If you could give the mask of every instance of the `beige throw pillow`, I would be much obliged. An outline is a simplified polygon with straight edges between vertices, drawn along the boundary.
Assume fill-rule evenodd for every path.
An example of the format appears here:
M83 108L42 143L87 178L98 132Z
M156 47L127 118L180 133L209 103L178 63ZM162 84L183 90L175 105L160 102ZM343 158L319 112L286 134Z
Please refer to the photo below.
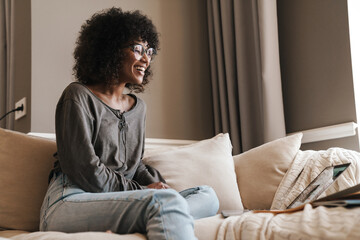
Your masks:
M301 145L302 133L299 133L270 142L238 155L234 156L235 169L237 177L237 181L243 204L246 209L270 209L274 197L277 189L283 177L290 166Z
M34 231L38 230L40 209L47 187L49 172L53 165L54 159L52 155L56 152L56 145L54 141L28 135L0 128L0 221L0 228L11 229L17 229L30 231Z
M178 191L197 186L204 185L211 186L217 194L220 204L219 212L224 209L243 209L235 175L233 158L232 157L232 145L228 134L220 134L210 139L203 140L193 144L161 150L149 151L147 156L143 158L144 163L158 169L164 178L171 187Z

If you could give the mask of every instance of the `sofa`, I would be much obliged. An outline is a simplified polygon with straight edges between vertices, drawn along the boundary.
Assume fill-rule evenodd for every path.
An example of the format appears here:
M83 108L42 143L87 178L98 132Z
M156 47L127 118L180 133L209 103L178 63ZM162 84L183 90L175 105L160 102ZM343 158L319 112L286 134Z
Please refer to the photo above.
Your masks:
M222 218L221 210L270 209L279 186L300 150L302 134L297 134L278 139L238 155L233 156L231 142L229 134L225 133L190 144L181 146L168 146L145 149L144 162L158 169L171 187L179 191L193 186L206 185L212 186L219 198L220 208L216 216L195 220L195 234L199 240L208 240L217 239L220 229L224 230L224 224L229 218ZM19 240L46 239L117 239L121 240L134 239L146 239L145 235L138 233L123 235L113 233L97 232L64 233L60 232L39 232L39 213L41 204L47 188L48 175L54 163L53 155L56 151L56 142L53 140L4 129L0 129L0 239L14 239ZM268 215L252 215L269 218Z

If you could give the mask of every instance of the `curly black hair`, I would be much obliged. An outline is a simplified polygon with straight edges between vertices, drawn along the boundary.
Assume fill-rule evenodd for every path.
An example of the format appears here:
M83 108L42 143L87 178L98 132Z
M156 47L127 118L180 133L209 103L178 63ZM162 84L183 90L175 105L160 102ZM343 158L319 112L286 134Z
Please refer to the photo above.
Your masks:
M79 82L89 85L100 83L104 83L109 86L117 83L120 76L120 70L125 56L123 49L130 43L137 40L146 41L150 47L159 50L159 41L158 34L155 27L150 19L139 11L122 11L122 9L113 7L96 13L82 25L79 36L76 42L76 46L74 53L75 63L73 69L73 74ZM135 92L144 92L144 87L149 81L149 76L152 74L149 66L146 71L141 85L133 84L126 84L127 88Z

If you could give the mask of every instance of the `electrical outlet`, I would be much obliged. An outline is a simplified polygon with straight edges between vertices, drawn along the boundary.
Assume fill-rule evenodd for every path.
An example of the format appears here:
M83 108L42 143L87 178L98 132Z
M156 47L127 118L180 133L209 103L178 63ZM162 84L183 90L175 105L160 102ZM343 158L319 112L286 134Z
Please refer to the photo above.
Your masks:
M26 106L26 97L23 98L17 102L15 104L15 108L17 108L21 106L22 104L23 106L23 110L21 111L16 111L15 114L15 120L17 120L25 116L26 114L27 107Z

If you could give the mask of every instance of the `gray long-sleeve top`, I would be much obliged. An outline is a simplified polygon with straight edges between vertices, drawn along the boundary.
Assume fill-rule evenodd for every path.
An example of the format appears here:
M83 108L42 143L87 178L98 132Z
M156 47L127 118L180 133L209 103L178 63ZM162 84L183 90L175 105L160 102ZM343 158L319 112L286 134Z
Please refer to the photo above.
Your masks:
M143 164L141 160L144 148L145 130L145 121L146 107L145 103L134 95L130 95L137 101L131 110L122 113L118 110L111 108L103 102L84 85L77 82L72 82L64 91L58 102L56 110L56 138L58 151L57 156L58 161L55 164L55 171L60 170L68 176L70 180L87 192L106 192L142 189L149 184L155 182L164 181L159 172L149 166Z

